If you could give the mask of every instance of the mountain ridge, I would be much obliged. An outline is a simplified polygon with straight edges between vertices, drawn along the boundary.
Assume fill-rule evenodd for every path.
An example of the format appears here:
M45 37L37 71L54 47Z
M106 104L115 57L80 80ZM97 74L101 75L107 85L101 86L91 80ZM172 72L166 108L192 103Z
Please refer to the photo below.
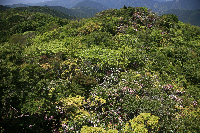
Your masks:
M200 27L200 9L191 10L183 9L173 9L166 11L161 14L172 14L176 15L179 19L181 21L185 23L191 23L189 24L195 25Z
M81 1L79 2L74 6L71 8L76 8L84 6L86 7L90 7L98 9L100 11L102 11L107 9L109 8L104 5L98 2L97 2L90 0L83 0L85 1Z

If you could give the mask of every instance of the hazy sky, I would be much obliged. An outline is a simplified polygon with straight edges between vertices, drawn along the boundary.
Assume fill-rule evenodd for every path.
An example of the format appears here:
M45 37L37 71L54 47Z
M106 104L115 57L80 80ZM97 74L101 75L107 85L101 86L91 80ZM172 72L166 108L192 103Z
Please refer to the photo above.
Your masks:
M0 0L0 5L9 5L21 3L25 4L30 3L37 3L45 1L53 1L51 0ZM154 0L157 1L173 1L171 0Z
M51 0L0 0L0 5L9 5L21 3L25 4L30 3L37 3L45 1L53 1Z

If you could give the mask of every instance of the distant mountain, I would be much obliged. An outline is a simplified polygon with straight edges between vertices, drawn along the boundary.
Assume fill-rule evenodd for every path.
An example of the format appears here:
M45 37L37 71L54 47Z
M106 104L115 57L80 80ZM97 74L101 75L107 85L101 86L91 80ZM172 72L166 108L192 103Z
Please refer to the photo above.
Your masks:
M99 12L99 10L91 7L81 6L82 7L73 8L69 9L73 11L71 12L75 13L73 15L78 17L81 18L87 18L94 17L95 14Z
M91 7L95 9L99 9L97 10L102 11L107 9L109 8L104 5L98 2L93 1L89 0L85 0L80 2L79 2L74 6L72 8L86 7Z
M167 10L171 9L172 8L187 9L192 10L196 9L200 9L200 0L170 0L165 0L165 2L162 0L100 0L102 1L96 0L92 0L101 3L104 5L105 5L110 8L115 8L120 9L118 8L123 7L123 5L135 7L147 7L153 9L153 10L159 8L168 8Z
M26 4L20 3L19 4L7 5L6 6L11 8L22 7L27 7L31 6Z
M125 5L128 7L128 6L137 7L150 7L154 5L153 3L156 3L152 0L100 0L102 1L97 0L93 0L93 1L98 2L102 4L108 6L106 7L112 8L119 9Z
M47 6L53 9L55 9L64 13L68 14L72 16L76 16L80 18L84 18L93 17L95 14L96 13L109 8L99 2L97 2L90 0L67 0L69 1L63 0L53 0L51 1L46 1L39 3L31 4L29 5L36 6Z
M79 7L84 6L89 7L96 8L100 11L104 10L108 8L119 9L125 5L128 7L128 6L135 7L146 7L151 9L155 12L159 12L166 11L172 9L187 9L189 10L200 9L200 0L54 0L50 1L46 1L38 3L30 3L26 5L37 6L61 6L67 8Z
M200 9L200 1L198 0L172 0L174 1L162 2L156 2L154 6L155 7L149 7L154 10L152 11L159 12L163 12L173 9L184 9L191 10Z
M48 7L62 12L67 14L71 16L76 16L73 18L89 18L94 16L95 14L96 13L100 11L97 9L95 9L91 7L87 7L83 6L69 9L61 6L48 6Z
M172 9L187 9L189 10L200 9L200 0L50 0L52 1L48 0L50 1L46 1L38 3L29 3L26 5L37 6L46 6L44 5L51 6L62 6L66 8L71 8L75 6L76 6L77 3L79 8L80 7L79 2L84 2L80 4L84 4L93 2L97 2L103 4L101 5L105 5L101 7L103 8L105 6L109 8L112 8L119 9L125 5L127 6L138 7L146 7L151 8L154 12L159 10L160 12L163 8L163 11L166 11ZM105 9L99 9L99 8L92 6L93 8L96 8L100 10L100 11ZM87 6L85 5L80 5L83 6ZM37 2L36 0L35 2ZM98 6L97 4L96 6Z
M163 12L163 14L173 14L177 16L179 20L185 23L189 23L193 25L200 26L200 9L193 10L179 9L173 9Z
M200 9L200 0L189 0L191 1L185 0L176 0L164 2L160 0L100 0L102 1L96 0L54 0L50 1L46 1L38 3L31 3L27 5L25 4L15 4L11 6L7 6L12 8L17 7L27 7L28 5L35 6L48 6L51 8L55 9L72 16L76 15L82 18L85 17L91 17L96 13L103 10L110 8L118 9L124 6L124 5L134 7L146 7L152 9L153 12L159 12L159 14L163 14L163 13L168 11L171 10L170 13L174 13L171 11L176 11L173 9L185 9L189 10ZM193 17L195 18L191 20L196 20L193 23L195 22L195 25L198 25L198 17ZM197 14L186 18L187 19L183 19L184 21L189 19L190 17L198 15L199 14ZM177 15L180 19L181 21L181 16Z
M46 6L52 9L57 10L63 13L67 14L71 16L76 16L73 14L77 14L75 13L70 9L66 8L62 6Z
M0 5L9 5L21 3L25 4L30 3L37 3L45 1L52 1L50 0L0 0Z
M60 6L68 8L70 8L74 6L79 2L83 0L53 0L51 1L46 1L38 3L31 3L28 5L37 6L46 6L44 5L51 6Z
M200 0L173 0L176 1L180 1L178 2L180 5L180 9L188 9L189 10L200 9Z

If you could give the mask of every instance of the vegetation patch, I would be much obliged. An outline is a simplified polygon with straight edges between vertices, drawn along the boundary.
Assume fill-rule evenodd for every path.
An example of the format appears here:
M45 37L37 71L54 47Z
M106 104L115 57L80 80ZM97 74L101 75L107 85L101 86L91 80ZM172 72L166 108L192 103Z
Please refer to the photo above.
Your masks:
M15 9L10 9L0 12L0 23L1 27L0 38L0 101L0 118L1 116L0 126L1 132L113 132L181 132L199 132L199 122L200 64L200 28L179 21L177 16L171 14L159 16L148 9L144 7L124 7L119 10L115 9L105 10L96 14L96 17L78 20L71 20L58 18L42 13L35 13L27 11L19 11Z

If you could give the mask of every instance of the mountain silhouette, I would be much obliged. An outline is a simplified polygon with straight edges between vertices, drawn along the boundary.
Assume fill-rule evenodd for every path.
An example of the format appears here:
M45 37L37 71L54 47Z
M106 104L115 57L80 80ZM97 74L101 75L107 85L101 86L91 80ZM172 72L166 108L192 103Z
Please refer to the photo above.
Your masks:
M99 10L100 11L108 9L109 8L104 5L98 2L93 1L89 0L85 0L80 2L79 2L74 6L72 7L75 8L82 7L82 6L95 8Z

